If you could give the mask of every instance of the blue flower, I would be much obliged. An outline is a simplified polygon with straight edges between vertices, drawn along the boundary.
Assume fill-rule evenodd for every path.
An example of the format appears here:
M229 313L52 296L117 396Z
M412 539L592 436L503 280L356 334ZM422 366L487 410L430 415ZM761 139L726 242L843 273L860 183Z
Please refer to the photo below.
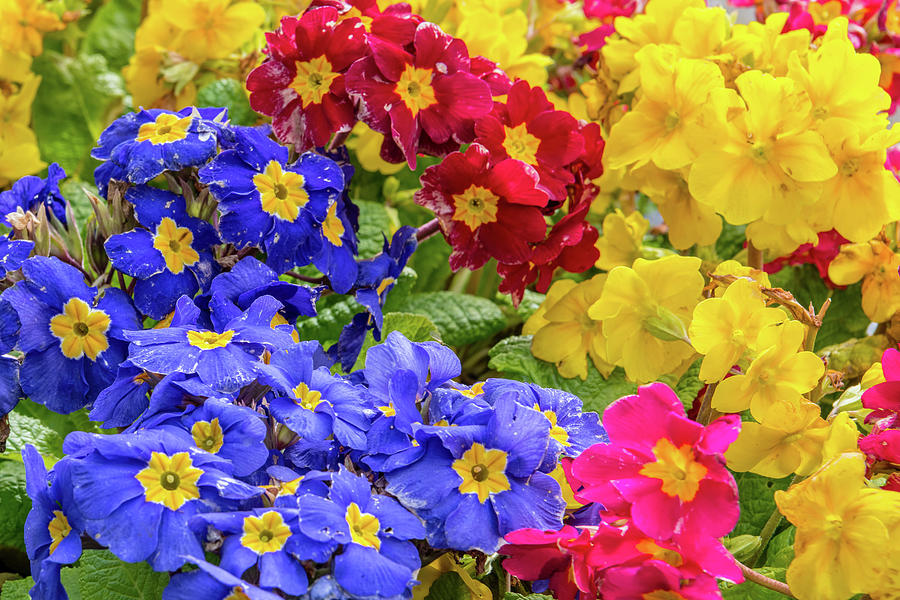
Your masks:
M55 216L64 226L67 222L66 213L67 202L59 190L59 182L66 177L65 171L56 163L52 163L48 168L48 175L46 179L35 176L29 176L23 177L13 184L10 190L0 193L0 223L9 225L6 216L10 213L16 212L18 208L36 213L40 204L45 205L47 211Z
M202 404L190 406L181 414L163 413L142 423L141 427L147 429L161 429L183 438L185 442L205 451L219 456L232 463L234 475L240 477L250 475L266 463L269 453L265 445L266 427L262 420L262 415L247 407L234 405L218 398L208 398Z
M224 459L192 447L176 436L160 431L146 431L132 434L79 436L79 452L87 455L73 461L71 477L75 502L85 520L86 532L125 562L148 561L156 571L173 571L185 563L184 557L203 555L200 542L188 526L190 518L200 512L232 508L236 501L257 496L260 490L231 478L231 465Z
M420 439L425 451L418 461L385 474L388 484L387 490L426 521L429 543L436 548L444 547L462 550L476 549L486 553L495 552L500 545L502 536L513 530L530 527L545 530L556 530L561 527L565 505L558 482L540 470L550 447L549 422L541 413L523 406L508 398L500 398L495 402L493 414L484 427L445 427L444 435Z
M115 380L106 388L101 391L94 402L89 415L91 420L101 422L104 428L126 427L134 422L149 405L148 396L151 377L145 370L136 367L126 360L119 366Z
M0 238L0 277L4 277L7 273L19 269L30 254L34 246L34 242L26 240L12 240L8 238Z
M303 154L295 163L288 164L288 150L274 142L259 130L250 130L237 137L233 149L222 152L211 163L200 170L200 180L209 185L210 192L218 201L221 214L219 229L223 239L239 247L254 246L262 248L267 254L266 263L279 274L296 266L309 264L321 249L320 223L325 219L329 204L334 203L345 186L341 168L328 158L309 152Z
M137 314L123 291L110 287L100 292L85 283L79 271L55 258L32 257L21 266L25 280L4 291L2 297L16 311L20 324L18 347L25 355L20 374L24 393L33 400L57 412L70 413L93 401L100 392L112 382L118 366L127 357L123 330L139 328Z
M330 286L335 292L343 294L349 291L357 280L358 269L356 261L357 247L357 238L346 207L350 203L340 196L328 208L320 230L322 246L320 252L312 259L315 266L327 276Z
M70 466L72 461L65 459L56 464L49 479L42 457L33 446L27 444L21 453L26 472L26 491L32 501L32 507L26 520L24 538L35 584L30 593L33 598L64 600L68 597L60 582L60 569L62 565L74 563L82 554L81 534L84 529L83 519L73 501Z
M299 315L316 316L315 304L320 290L279 280L277 273L253 257L248 256L236 263L229 272L219 274L213 280L209 290L210 304L213 310L213 318L218 321L230 319L232 315L239 313L247 308L257 298L264 295L271 296L283 304L279 314L283 316L285 323L295 324Z
M304 342L273 354L268 365L263 370L261 381L271 386L276 394L268 401L270 415L299 435L298 444L326 440L333 436L342 446L365 451L367 444L365 433L376 414L364 387L353 385L331 374L327 366L321 364L326 358L317 342Z
M200 109L189 107L176 113L159 109L142 110L124 115L115 121L100 134L97 147L92 150L91 157L107 162L96 170L95 175L101 194L105 196L108 182L113 179L139 184L146 183L168 170L177 171L183 168L201 165L214 156L217 150L217 139L225 113L224 109Z
M15 347L20 324L16 313L10 304L4 300L0 299L0 417L4 416L15 408L22 396L19 380L19 362L16 358L9 356L1 356Z
M125 332L125 338L131 341L128 358L136 366L155 373L165 374L176 373L189 374L196 373L202 382L222 392L232 392L256 379L257 366L264 350L272 351L289 346L293 343L288 325L270 326L281 305L278 301L268 296L263 296L253 301L249 308L217 331L204 330L196 325L200 312L188 297L178 299L172 324L168 328Z
M192 564L196 565L198 569L173 575L168 585L163 592L162 600L238 600L245 597L251 600L283 600L280 595L263 590L231 574L225 570L204 560L188 556L187 561Z
M146 186L138 186L128 190L124 197L134 205L138 221L145 227L109 237L104 246L110 260L116 269L137 279L134 290L135 305L142 313L159 320L172 311L178 298L184 295L192 297L200 290L205 290L219 268L210 251L219 242L218 235L209 223L188 215L184 198L170 192Z

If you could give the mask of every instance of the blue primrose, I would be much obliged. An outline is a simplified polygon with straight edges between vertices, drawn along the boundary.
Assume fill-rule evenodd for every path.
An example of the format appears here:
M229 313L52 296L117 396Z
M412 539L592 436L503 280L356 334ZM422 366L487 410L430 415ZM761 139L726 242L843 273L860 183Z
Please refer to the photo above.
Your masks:
M148 186L137 186L128 190L124 197L134 205L137 218L142 227L110 237L104 246L111 262L115 268L137 280L134 290L134 303L142 313L158 320L172 311L178 298L184 295L192 297L199 291L206 290L219 268L211 253L212 247L219 243L218 235L209 223L188 215L184 197Z
M32 257L21 266L25 279L6 289L0 297L8 303L16 313L20 324L17 347L26 355L19 374L23 392L34 401L60 413L70 413L92 402L103 389L112 383L119 364L127 358L127 346L123 330L140 328L137 314L124 292L114 288L107 288L101 292L87 285L78 270L52 257Z
M65 171L56 163L52 163L48 168L48 175L46 179L35 176L25 176L15 182L10 190L0 193L0 223L7 225L11 224L5 218L10 213L15 213L20 208L24 211L38 212L39 205L43 204L48 212L64 225L67 223L66 209L67 205L66 201L59 189L59 182L66 177Z
M151 389L151 375L142 369L136 367L126 360L118 368L115 380L107 387L101 391L93 403L89 416L91 420L101 422L104 428L125 427L130 425L142 414L149 404L148 395Z
M279 274L296 267L309 264L322 248L321 223L325 220L329 206L335 202L344 188L344 178L340 167L329 158L309 152L303 154L293 163L288 164L288 150L268 138L262 130L249 129L237 136L232 149L224 151L199 172L200 180L208 185L211 193L219 202L220 218L219 229L223 239L240 247L254 246L263 249L267 256L266 263Z
M357 250L357 242L356 233L351 222L348 212L349 201L340 196L329 205L321 226L321 249L312 262L328 279L330 286L335 292L343 294L348 292L354 285L357 279L358 268L356 260Z
M218 331L204 330L197 325L201 311L185 295L178 300L172 323L168 328L126 332L125 337L131 342L128 359L135 365L148 371L163 374L197 374L201 382L223 392L236 391L256 378L258 365L264 351L274 351L294 344L291 334L293 328L289 325L270 325L282 304L268 296L257 297L246 311L229 321Z
M4 416L15 408L22 396L19 380L19 361L11 356L1 356L15 347L20 324L16 313L10 304L4 300L0 300L0 417Z
M9 272L18 270L31 253L34 247L34 242L26 240L14 240L7 238L0 238L0 278L5 277Z
M188 557L187 561L199 568L193 571L178 573L172 576L162 595L162 600L240 600L244 598L251 600L284 600L281 596L272 592L263 590L233 575L224 569L195 557Z
M110 179L143 185L166 171L177 171L187 167L201 166L216 154L218 147L218 136L227 117L226 109L188 107L176 113L160 109L140 110L123 116L116 120L103 131L98 140L98 146L92 150L91 157L106 162L95 171L95 179L101 193L104 197Z
M144 431L131 434L79 436L79 453L86 455L73 461L71 477L75 504L83 516L86 532L125 562L148 561L156 571L172 571L183 565L187 556L199 556L203 553L200 541L189 527L190 518L201 512L232 509L238 501L258 496L261 490L232 478L232 467L228 461L190 446L183 439L162 431Z

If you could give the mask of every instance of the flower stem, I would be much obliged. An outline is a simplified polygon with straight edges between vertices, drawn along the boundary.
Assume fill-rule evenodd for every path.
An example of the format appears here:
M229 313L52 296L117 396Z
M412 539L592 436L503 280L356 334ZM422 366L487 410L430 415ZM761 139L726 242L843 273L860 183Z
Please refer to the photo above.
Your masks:
M753 555L748 562L751 565L756 566L765 549L781 522L783 517L777 507L776 507L771 514L760 533L761 542L759 548Z
M435 218L427 222L418 228L416 234L416 241L421 242L440 231L440 224L438 219Z
M703 425L707 425L714 419L720 414L711 407L711 402L717 386L718 382L708 384L697 413L697 422Z
M754 246L752 242L748 240L747 245L748 266L754 269L761 270L763 269L763 255L762 251Z
M740 562L736 561L746 579L762 586L780 593L790 598L795 598L791 592L787 584L765 576Z

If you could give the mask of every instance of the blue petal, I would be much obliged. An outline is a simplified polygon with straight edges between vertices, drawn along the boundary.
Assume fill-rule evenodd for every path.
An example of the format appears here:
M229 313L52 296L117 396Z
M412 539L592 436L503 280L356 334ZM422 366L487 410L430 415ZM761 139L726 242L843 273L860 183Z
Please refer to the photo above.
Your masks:
M26 354L25 359L20 369L20 381L23 391L31 400L61 414L68 414L85 406L90 400L88 396L88 385L84 373L84 362L90 359L68 359L63 355L58 346Z
M144 280L138 281L135 286L134 293L135 306L144 314L158 320L169 314L175 307L177 300L182 296L193 297L199 289L197 279L191 270L185 269L180 273L175 274L165 270Z
M364 596L377 596L388 597L402 594L413 581L413 571L408 567L398 563L382 555L374 549L350 543L342 553L335 558L334 575L340 585L352 594Z
M160 542L155 551L147 560L155 571L173 571L181 567L185 562L184 556L197 555L203 552L200 542L188 526L188 518L184 513L167 510L162 511L161 520L158 533Z
M142 279L166 270L166 264L161 252L153 246L153 235L145 229L135 229L125 233L111 236L104 245L107 254L114 267L125 274Z
M19 383L19 363L15 358L4 356L0 356L0 418L13 410L23 396Z
M490 447L505 450L508 454L506 472L516 477L527 478L535 471L542 462L549 445L549 433L550 423L542 413L521 405L510 398L501 398L495 402L495 413L488 425L487 441Z
M260 575L259 584L268 588L277 588L291 595L299 595L306 592L308 585L308 581L305 570L299 562L290 558L286 553L282 552L268 553L260 557L259 564Z
M562 519L565 509L565 502L562 498L558 483L548 475L539 472L533 474L527 482L522 482L510 477L510 490L493 495L491 499L498 516L500 534L504 535L514 530L524 528L533 528L543 530L557 530L562 527Z
M444 526L447 543L451 548L461 550L478 550L488 554L495 553L502 541L498 529L498 521L489 501L480 503L476 494L463 494L456 509L447 515Z

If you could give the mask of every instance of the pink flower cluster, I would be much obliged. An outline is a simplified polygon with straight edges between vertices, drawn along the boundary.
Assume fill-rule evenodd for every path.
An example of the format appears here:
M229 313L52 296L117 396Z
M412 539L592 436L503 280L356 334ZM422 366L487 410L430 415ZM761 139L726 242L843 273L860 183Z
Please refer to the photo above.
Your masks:
M867 461L871 471L888 475L888 482L883 488L900 492L900 472L895 467L900 464L900 352L896 349L887 349L882 356L882 368L886 381L871 387L863 393L862 402L864 407L873 410L866 418L866 422L873 425L870 434L859 438L859 449L867 455Z
M739 518L737 486L725 465L723 454L741 430L738 415L725 415L705 427L688 418L676 394L666 384L656 383L640 388L637 395L620 399L606 409L603 420L611 442L590 447L567 467L567 477L579 502L592 503L574 514L572 522L555 533L526 529L509 533L500 552L508 556L503 567L518 578L546 584L560 600L591 597L619 600L677 597L696 600L720 597L716 580L744 581L739 567L718 539L731 531Z

